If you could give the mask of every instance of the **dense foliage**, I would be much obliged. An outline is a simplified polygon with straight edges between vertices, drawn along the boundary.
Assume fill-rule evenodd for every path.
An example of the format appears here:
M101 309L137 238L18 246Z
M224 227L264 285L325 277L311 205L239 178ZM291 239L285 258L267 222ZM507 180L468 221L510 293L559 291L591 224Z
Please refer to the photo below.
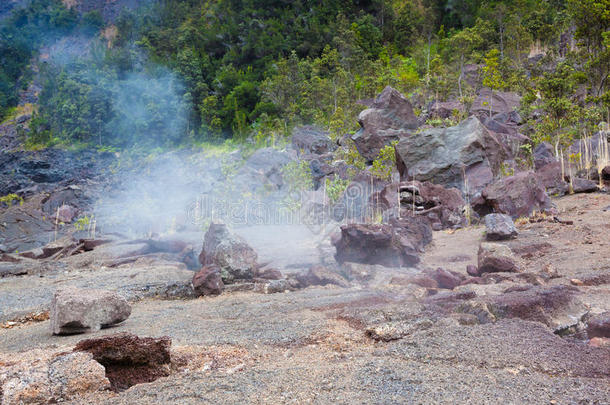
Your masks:
M33 0L28 8L14 12L1 28L0 113L15 105L17 91L29 82L28 65L39 47L63 34L92 37L91 49L65 61L53 61L40 70L40 79L44 85L30 141L41 143L80 143L124 147L135 144L164 146L205 140L242 139L251 136L258 141L286 133L291 126L303 122L317 122L337 137L357 127L356 114L363 108L357 100L371 98L387 85L393 85L423 106L434 100L458 99L468 105L481 85L497 90L513 90L525 95L523 113L530 126L534 140L564 141L585 131L607 116L610 103L608 76L610 68L610 0L331 0L327 1L247 0L157 0L144 3L138 10L122 14L112 26L114 35L107 36L108 28L94 12L80 17L57 1ZM478 82L474 86L464 75L468 64L480 65ZM528 58L536 52L544 57Z

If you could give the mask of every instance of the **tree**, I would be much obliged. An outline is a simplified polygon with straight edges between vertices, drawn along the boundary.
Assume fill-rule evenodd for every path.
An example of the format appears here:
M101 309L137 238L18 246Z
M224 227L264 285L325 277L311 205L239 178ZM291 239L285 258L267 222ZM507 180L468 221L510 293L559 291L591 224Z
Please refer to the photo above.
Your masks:
M499 51L496 49L492 49L485 55L483 70L483 85L490 88L489 111L490 118L492 114L492 106L494 91L502 88L506 85L503 80L499 68Z
M465 59L476 47L480 46L483 41L478 32L473 28L466 28L451 36L448 40L447 50L459 56L459 69L458 86L459 96L463 98L462 86L464 63Z

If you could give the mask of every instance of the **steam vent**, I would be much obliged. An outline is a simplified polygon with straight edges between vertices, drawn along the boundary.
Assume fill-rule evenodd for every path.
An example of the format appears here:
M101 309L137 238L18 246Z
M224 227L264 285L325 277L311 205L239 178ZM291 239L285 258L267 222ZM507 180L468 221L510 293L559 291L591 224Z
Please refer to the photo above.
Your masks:
M401 1L53 0L3 0L0 9L0 405L68 403L73 404L610 404L610 82L608 74L609 1Z

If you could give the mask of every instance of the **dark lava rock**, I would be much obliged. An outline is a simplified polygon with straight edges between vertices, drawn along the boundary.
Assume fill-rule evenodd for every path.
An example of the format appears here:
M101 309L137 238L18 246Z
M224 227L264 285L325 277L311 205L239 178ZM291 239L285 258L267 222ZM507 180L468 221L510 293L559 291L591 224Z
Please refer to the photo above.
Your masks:
M483 190L481 195L482 199L474 204L474 209L482 215L492 212L507 214L514 218L531 215L535 210L542 211L549 209L552 206L550 200L546 193L545 189L534 172L527 171L518 173L512 176L505 177L489 185Z
M397 167L402 180L410 180L429 181L447 187L455 187L472 195L477 193L499 173L501 164L505 160L510 157L510 153L490 131L475 117L470 117L456 126L448 128L435 128L423 130L406 137L401 138L396 147ZM464 182L468 183L468 191Z
M212 223L209 228L204 237L203 249L199 256L199 261L204 266L214 264L220 268L222 279L224 283L230 283L237 279L252 279L255 271L258 267L257 261L258 257L257 253L240 237L231 233L225 224Z
M411 103L401 94L396 90L388 86L377 97L369 108L361 112L358 118L361 128L352 138L360 154L368 160L371 161L377 157L382 147L389 145L392 142L408 135L411 131L419 126L418 120L414 113Z
M519 268L514 255L509 247L502 244L485 242L480 245L478 253L478 268L479 274L491 272L518 272Z
M558 162L554 154L552 145L547 142L542 142L534 149L533 153L534 165L536 170L537 170L549 164Z
M486 234L487 240L504 240L514 238L518 235L518 232L511 217L504 214L489 214L485 216Z
M348 262L371 264L378 264L389 267L411 266L419 262L419 254L432 239L432 231L429 224L423 219L416 217L407 217L397 220L393 220L388 224L348 224L341 226L341 234L332 241L337 251L335 257L339 263Z
M589 193L593 192L598 191L598 184L591 180L579 178L573 178L571 182L572 189L574 193Z
M154 381L161 377L169 375L171 337L165 337L156 338L148 337L140 337L127 333L121 333L98 338L81 340L73 350L92 353L94 359L104 366L106 370L106 375L109 380L114 391L122 391L134 385Z
M587 325L587 334L589 339L597 337L604 338L610 338L610 310L601 314L593 316L588 320Z
M193 288L197 296L216 295L221 294L224 288L224 284L221 277L220 268L213 264L202 267L200 271L195 274L192 281Z
M305 126L300 126L295 128L293 132L292 141L293 148L299 153L309 153L319 155L334 151L337 147L337 144L330 139L328 132L316 126L307 125Z

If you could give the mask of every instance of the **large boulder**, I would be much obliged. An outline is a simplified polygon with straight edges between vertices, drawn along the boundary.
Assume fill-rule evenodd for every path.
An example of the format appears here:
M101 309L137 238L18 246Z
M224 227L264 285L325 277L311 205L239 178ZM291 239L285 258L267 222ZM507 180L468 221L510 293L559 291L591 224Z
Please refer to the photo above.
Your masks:
M200 263L204 266L211 265L215 265L219 267L223 283L231 283L237 279L252 279L257 268L259 267L257 262L258 256L252 247L250 247L244 239L231 233L225 224L216 223L212 223L209 228L204 237L203 248L199 256Z
M514 238L519 234L511 217L505 214L489 214L485 216L486 236L486 240L504 240Z
M348 224L341 226L341 234L332 240L336 250L335 258L339 263L350 262L369 264L378 264L389 267L413 266L419 262L419 255L423 249L432 239L432 232L429 224L424 220L418 217L407 217L399 219L394 219L388 224Z
M337 148L337 144L330 139L328 132L316 126L306 125L304 126L299 126L294 129L292 137L292 147L299 153L321 155L333 151Z
M125 299L116 293L110 291L83 289L69 287L58 290L54 295L51 303L50 316L51 329L53 334L72 334L96 331L103 327L114 325L127 319L131 313L131 306Z
M598 191L598 184L592 180L575 177L571 179L571 185L573 193L589 193L593 192Z
M476 117L470 117L456 126L448 128L434 128L418 132L408 137L401 138L396 147L397 166L402 180L409 180L428 181L448 187L455 187L472 195L477 193L499 173L502 162L510 156L509 152L498 140L494 135L490 133Z
M237 169L235 173L231 173L231 178L229 179L237 190L259 194L264 194L270 191L277 191L283 188L285 184L282 168L293 160L289 153L272 148L261 148L256 151Z
M548 210L551 206L550 200L546 193L545 189L535 173L528 171L524 172L520 172L512 176L504 177L489 185L482 191L480 200L473 202L474 208L479 214L483 215L490 212L495 212L509 215L514 218L531 215L535 211L543 211Z
M520 105L521 98L516 92L509 92L493 91L493 97L491 97L492 92L490 88L485 87L480 90L471 107L471 112L481 116L485 115L489 116L490 108L491 106L491 113L492 117L497 114L510 113L518 109Z
M140 337L127 333L121 333L80 341L73 350L77 352L86 352L91 353L94 359L105 367L107 376L110 381L112 389L116 391L121 391L137 384L151 382L161 377L169 375L171 358L170 352L171 338L166 336L158 338L148 337Z
M557 160L554 154L552 145L547 142L543 142L536 146L533 152L533 157L535 169L537 170L547 165L558 161Z
M411 103L401 94L396 90L388 86L377 97L369 108L361 112L358 118L361 128L352 138L360 154L368 160L372 161L378 156L380 149L394 141L406 136L420 125L414 113Z

